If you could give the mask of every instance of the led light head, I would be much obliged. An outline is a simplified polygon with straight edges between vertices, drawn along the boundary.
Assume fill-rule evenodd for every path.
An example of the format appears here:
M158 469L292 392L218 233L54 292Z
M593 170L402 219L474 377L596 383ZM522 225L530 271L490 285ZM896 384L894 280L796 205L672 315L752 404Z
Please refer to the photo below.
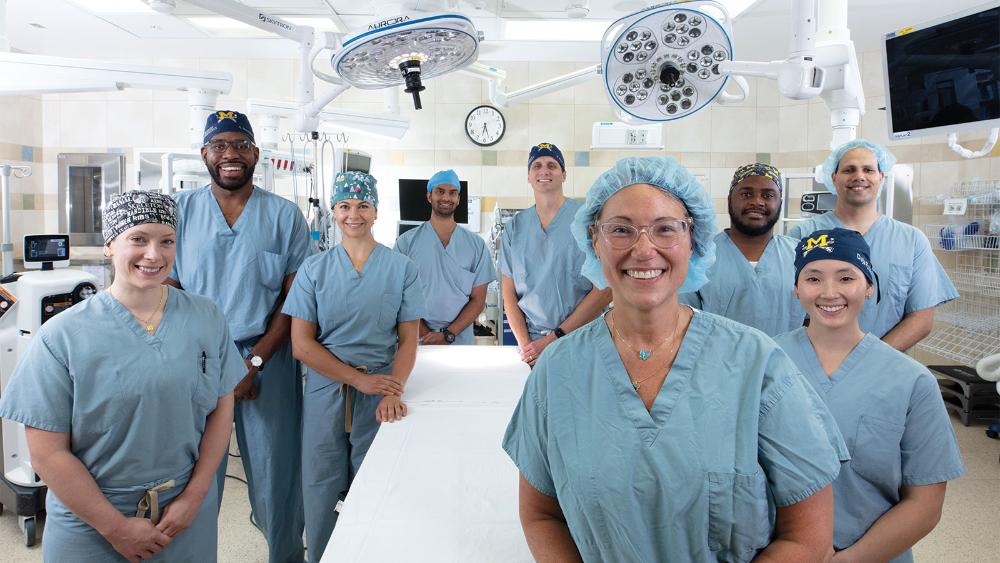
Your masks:
M369 24L366 29L344 40L342 46L333 56L332 65L340 77L352 86L361 89L376 89L405 85L405 91L413 95L416 110L421 108L419 92L425 89L422 80L456 70L474 62L478 56L479 34L469 19L459 14L410 14L385 19Z
M655 6L625 17L611 24L602 40L602 59L606 94L621 120L634 123L671 121L691 115L711 103L724 87L728 79L719 72L719 62L733 59L730 18L724 6L713 0L696 0Z

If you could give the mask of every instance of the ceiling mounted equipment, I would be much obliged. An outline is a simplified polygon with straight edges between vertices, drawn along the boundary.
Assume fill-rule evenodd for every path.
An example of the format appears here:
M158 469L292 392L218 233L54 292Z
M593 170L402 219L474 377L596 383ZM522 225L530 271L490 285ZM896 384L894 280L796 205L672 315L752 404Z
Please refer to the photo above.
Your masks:
M343 40L342 46L332 58L333 68L344 81L358 89L376 89L404 85L406 93L413 95L415 109L421 109L419 92L425 89L421 80L457 70L474 62L478 55L480 37L471 20L459 14L444 13L431 15L423 14L397 16L369 24L366 30Z
M606 94L620 119L629 122L664 122L686 117L709 105L723 90L728 78L720 69L720 63L733 59L730 18L724 6L713 0L706 0L657 6L636 13L612 23L602 40L602 59ZM724 15L721 21L708 13L715 12Z

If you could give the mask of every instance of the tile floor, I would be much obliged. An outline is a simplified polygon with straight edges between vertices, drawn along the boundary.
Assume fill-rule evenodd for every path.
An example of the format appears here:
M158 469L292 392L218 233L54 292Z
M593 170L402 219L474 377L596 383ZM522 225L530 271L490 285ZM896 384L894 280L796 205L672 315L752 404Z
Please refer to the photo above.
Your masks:
M965 427L952 419L967 468L967 476L949 484L942 520L933 532L917 545L914 550L917 562L940 563L976 563L999 560L1000 554L1000 534L997 523L1000 506L1000 442L986 437L982 426ZM250 512L245 485L233 479L227 479L220 519L219 563L266 563L266 543L249 521ZM6 563L36 563L42 561L40 547L28 548L23 545L23 536L18 527L16 518L9 510L0 516L0 550ZM231 459L230 474L243 477L242 466L237 459Z

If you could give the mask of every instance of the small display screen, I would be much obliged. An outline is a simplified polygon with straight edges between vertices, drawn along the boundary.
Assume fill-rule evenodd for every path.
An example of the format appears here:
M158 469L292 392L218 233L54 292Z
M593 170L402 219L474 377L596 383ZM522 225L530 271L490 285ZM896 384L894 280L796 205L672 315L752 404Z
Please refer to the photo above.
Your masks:
M427 179L399 179L399 188L400 219L404 221L429 221L431 214L431 208L427 198ZM460 180L460 199L459 204L455 210L454 218L457 223L468 224L468 185L466 181Z
M24 260L27 262L51 262L69 260L69 237L66 235L37 235L25 237L25 245Z
M1000 119L1000 8L995 7L981 12L887 38L885 45L892 130L893 134Z

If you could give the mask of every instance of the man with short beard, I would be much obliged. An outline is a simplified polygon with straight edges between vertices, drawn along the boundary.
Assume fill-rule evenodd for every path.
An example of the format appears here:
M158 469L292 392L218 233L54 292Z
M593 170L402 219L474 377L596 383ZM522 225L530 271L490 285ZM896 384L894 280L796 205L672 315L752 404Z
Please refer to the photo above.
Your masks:
M773 228L780 216L782 182L779 170L769 164L755 163L741 166L734 173L728 197L728 209L731 227L716 235L716 262L707 273L709 280L698 292L679 295L679 300L696 308L723 316L758 329L772 337L802 326L805 315L794 293L794 262L796 239L773 233Z
M270 563L304 561L303 534L304 521L301 486L301 436L302 386L297 363L292 357L289 344L290 318L280 312L295 273L305 258L315 252L304 217L294 203L253 186L253 172L260 156L248 118L237 111L215 111L207 119L201 154L212 180L209 186L175 194L179 217L174 268L167 282L213 300L221 309L246 366L246 375L234 390L236 435L248 483L248 491L254 518L268 542ZM212 358L197 350L191 350L191 361L211 364ZM217 477L220 504L227 463L224 459Z
M426 316L420 323L420 343L425 345L474 344L473 322L484 308L488 283L497 279L492 257L483 239L458 225L453 217L460 200L461 183L454 170L443 170L433 175L428 182L426 196L432 211L430 220L400 236L396 241L395 250L409 257L418 267L426 301Z

